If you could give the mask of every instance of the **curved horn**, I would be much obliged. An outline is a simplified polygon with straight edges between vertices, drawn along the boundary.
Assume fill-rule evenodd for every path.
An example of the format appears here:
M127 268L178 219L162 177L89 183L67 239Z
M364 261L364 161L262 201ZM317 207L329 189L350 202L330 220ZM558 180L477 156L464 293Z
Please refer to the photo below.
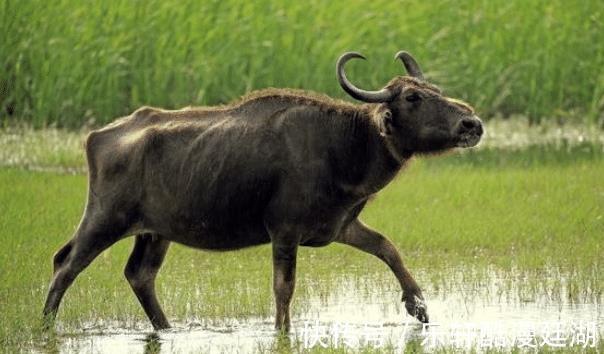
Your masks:
M395 60L400 59L403 63L407 71L410 76L415 77L422 80L424 79L423 74L419 66L411 54L405 51L399 51L395 56Z
M344 66L349 59L356 58L364 59L366 58L359 53L355 52L347 52L342 54L337 61L336 70L338 80L341 86L349 95L358 100L370 103L376 103L390 101L394 95L391 91L385 88L379 91L365 91L354 86L347 78L344 70Z

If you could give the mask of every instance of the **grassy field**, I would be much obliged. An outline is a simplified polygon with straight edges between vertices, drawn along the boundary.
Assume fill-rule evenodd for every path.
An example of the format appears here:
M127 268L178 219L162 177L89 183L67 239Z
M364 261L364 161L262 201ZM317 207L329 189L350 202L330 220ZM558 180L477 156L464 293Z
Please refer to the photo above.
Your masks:
M307 352L298 344L274 337L271 253L269 245L226 253L203 252L173 244L157 280L158 297L175 330L148 336L152 329L122 273L134 241L128 237L99 256L68 291L61 306L55 331L42 332L41 313L51 276L52 255L71 237L80 219L86 196L86 171L82 143L87 131L147 104L166 108L227 103L254 89L269 87L302 88L348 99L335 79L335 61L343 51L360 50L370 61L350 63L347 69L351 80L363 88L378 89L405 69L391 57L402 48L414 54L429 80L442 87L446 95L469 101L486 122L486 135L478 148L415 161L367 206L360 219L391 238L424 291L432 321L470 321L595 320L599 326L600 342L586 352L604 352L604 133L604 7L601 0L568 1L556 0L323 1L147 0L74 1L70 0L0 0L0 241L0 352L112 352L116 349L139 352L201 352L216 348L207 339L226 336L224 352L232 352L232 344L258 329L262 332L242 352ZM324 248L299 250L297 284L292 311L294 329L314 318L368 320L397 330L411 319L404 314L397 282L383 262L348 247L335 244ZM424 352L424 346L413 337L407 344L408 352ZM347 351L331 347L317 352L342 353ZM385 351L398 352L390 342ZM382 352L368 347L365 352Z
M522 113L535 121L543 119L598 122L602 119L604 108L604 10L600 0L578 1L569 6L568 1L480 0L426 2L421 0L395 1L322 2L316 1L291 3L263 0L254 2L174 0L81 2L68 0L32 1L0 0L0 120L9 124L24 121L39 127L54 124L72 127L109 121L144 104L172 108L228 102L252 89L271 86L303 88L343 97L334 75L334 61L345 50L360 50L369 57L370 62L350 64L353 81L366 88L379 88L393 76L402 73L402 65L392 62L393 53L406 48L415 55L431 80L444 88L449 95L465 99L474 104L482 115Z
M459 283L476 281L470 273L452 276L451 267L466 267L479 270L494 267L509 276L509 292L566 299L572 302L601 303L604 292L603 264L604 206L604 162L601 146L579 145L569 150L535 147L518 151L490 149L416 161L370 204L361 216L365 222L388 235L400 249L408 265L428 294L455 288ZM0 235L5 252L0 252L0 346L9 351L52 348L52 340L40 332L40 314L50 278L52 254L70 237L80 218L85 199L86 177L81 174L41 172L5 167L0 169ZM197 319L208 321L255 316L271 316L273 312L269 247L264 246L226 254L195 251L181 246L172 246L158 279L158 293L170 319L178 324ZM102 254L79 278L67 294L59 314L58 330L63 334L78 333L82 328L101 327L136 329L147 326L147 320L121 273L133 242L127 238ZM373 258L341 245L332 245L326 248L301 250L294 313L301 313L310 305L302 301L311 294L329 294L337 290L343 279L356 279L356 291L398 293L389 300L396 302L399 298L396 282L385 265ZM61 158L47 164L61 166Z

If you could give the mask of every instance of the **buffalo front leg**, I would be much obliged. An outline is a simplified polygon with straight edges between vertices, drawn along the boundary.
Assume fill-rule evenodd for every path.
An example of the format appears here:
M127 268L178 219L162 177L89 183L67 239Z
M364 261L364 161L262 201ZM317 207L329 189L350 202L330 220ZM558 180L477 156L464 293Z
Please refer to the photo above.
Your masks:
M171 327L158 301L155 291L155 278L162 264L168 249L170 242L161 238L161 236L152 234L136 235L134 247L124 271L125 276L153 326L157 330Z
M426 307L422 293L418 285L409 272L404 266L401 257L392 242L379 233L371 229L358 220L355 220L341 233L336 241L340 243L349 245L379 258L389 266L399 282L403 292L403 300L407 311L410 315L415 317L421 322L426 323L429 321Z
M289 309L295 286L295 274L297 250L297 245L285 245L273 243L272 249L273 255L273 287L276 305L276 310L275 329L287 333L290 329L290 316Z

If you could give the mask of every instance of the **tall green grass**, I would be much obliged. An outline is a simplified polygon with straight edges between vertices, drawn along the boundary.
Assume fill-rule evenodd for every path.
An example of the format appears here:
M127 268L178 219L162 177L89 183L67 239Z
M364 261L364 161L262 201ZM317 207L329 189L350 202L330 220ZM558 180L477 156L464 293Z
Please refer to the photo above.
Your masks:
M403 72L401 65L392 62L393 53L405 48L415 55L431 80L444 87L447 94L463 98L476 105L482 115L522 113L534 120L574 116L586 121L599 121L604 113L604 7L601 0L568 1L552 0L382 1L322 1L288 2L263 0L246 2L236 1L153 0L139 1L0 0L0 121L25 121L36 126L54 124L73 127L92 122L103 123L145 104L174 108L185 106L223 103L254 89L270 86L304 88L344 97L334 77L334 63L339 54L350 49L366 53L370 62L350 64L351 79L366 88L379 88L392 77Z

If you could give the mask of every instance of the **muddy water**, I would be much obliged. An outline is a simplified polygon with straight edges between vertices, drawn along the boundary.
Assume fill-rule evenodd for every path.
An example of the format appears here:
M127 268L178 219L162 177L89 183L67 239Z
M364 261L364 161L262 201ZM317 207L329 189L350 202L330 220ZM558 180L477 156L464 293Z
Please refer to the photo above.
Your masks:
M226 319L212 322L193 320L186 323L173 323L174 328L156 333L145 330L125 330L118 327L86 330L80 333L60 335L57 348L61 353L137 353L152 352L173 353L204 352L221 353L271 351L277 347L292 346L298 350L325 347L356 348L360 346L401 350L412 342L427 349L439 347L458 348L500 348L554 346L575 347L596 344L604 336L604 314L600 295L585 288L578 295L570 296L566 278L556 275L546 275L528 280L519 275L490 270L477 279L467 276L467 270L457 269L443 281L447 288L435 284L427 285L425 291L431 324L424 326L405 313L398 289L382 285L373 278L342 279L342 285L328 293L311 291L308 301L297 297L295 302L308 302L303 312L294 312L293 332L288 339L275 337L271 318ZM529 281L528 286L516 285ZM149 328L145 322L140 328Z

